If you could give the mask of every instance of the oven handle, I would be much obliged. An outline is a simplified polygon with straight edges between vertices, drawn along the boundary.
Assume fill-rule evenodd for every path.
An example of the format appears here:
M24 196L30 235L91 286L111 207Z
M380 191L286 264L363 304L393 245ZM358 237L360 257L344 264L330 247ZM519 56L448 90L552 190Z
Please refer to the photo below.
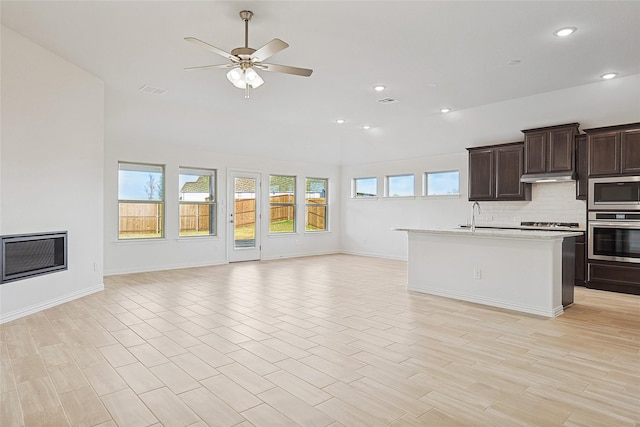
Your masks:
M612 222L594 221L590 221L589 224L590 227L596 227L617 228L640 229L640 221L632 222Z

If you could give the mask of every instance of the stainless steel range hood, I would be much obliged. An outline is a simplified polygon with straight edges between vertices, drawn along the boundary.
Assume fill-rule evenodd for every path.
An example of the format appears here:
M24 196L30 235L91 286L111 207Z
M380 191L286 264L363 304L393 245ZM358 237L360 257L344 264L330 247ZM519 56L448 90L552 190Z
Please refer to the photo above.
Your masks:
M564 182L573 181L577 178L574 171L567 171L565 172L552 172L532 174L526 174L521 176L520 181L524 183L534 183L557 182Z

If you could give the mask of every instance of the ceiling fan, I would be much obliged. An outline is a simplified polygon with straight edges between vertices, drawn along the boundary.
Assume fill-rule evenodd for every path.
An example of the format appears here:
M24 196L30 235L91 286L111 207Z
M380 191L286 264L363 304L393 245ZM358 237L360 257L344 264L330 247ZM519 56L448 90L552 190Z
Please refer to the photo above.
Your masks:
M234 49L229 53L194 37L186 37L185 40L205 48L228 59L230 63L224 64L200 66L184 68L188 71L197 70L206 70L216 68L224 68L231 69L227 74L228 79L236 88L245 89L245 98L249 98L249 88L254 89L262 85L264 81L253 68L262 70L296 75L308 77L314 71L310 69L281 65L264 63L263 61L288 47L288 43L276 38L256 50L248 46L248 25L253 16L253 12L244 10L239 13L245 25L245 45Z

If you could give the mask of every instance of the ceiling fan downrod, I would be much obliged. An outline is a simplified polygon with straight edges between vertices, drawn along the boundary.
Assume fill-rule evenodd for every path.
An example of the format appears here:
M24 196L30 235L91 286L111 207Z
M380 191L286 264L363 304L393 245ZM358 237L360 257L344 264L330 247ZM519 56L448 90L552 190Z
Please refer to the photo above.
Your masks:
M239 13L239 14L241 18L244 22L245 24L245 48L248 48L248 25L253 16L253 11L244 10Z

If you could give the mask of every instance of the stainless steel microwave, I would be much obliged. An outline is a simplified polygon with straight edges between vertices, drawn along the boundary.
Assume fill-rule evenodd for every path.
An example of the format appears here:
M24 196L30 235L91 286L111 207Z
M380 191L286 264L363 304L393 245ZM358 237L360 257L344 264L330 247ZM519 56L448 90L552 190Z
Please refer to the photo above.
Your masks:
M640 210L640 176L622 176L618 177L594 178L589 179L589 188L588 201L590 210Z

